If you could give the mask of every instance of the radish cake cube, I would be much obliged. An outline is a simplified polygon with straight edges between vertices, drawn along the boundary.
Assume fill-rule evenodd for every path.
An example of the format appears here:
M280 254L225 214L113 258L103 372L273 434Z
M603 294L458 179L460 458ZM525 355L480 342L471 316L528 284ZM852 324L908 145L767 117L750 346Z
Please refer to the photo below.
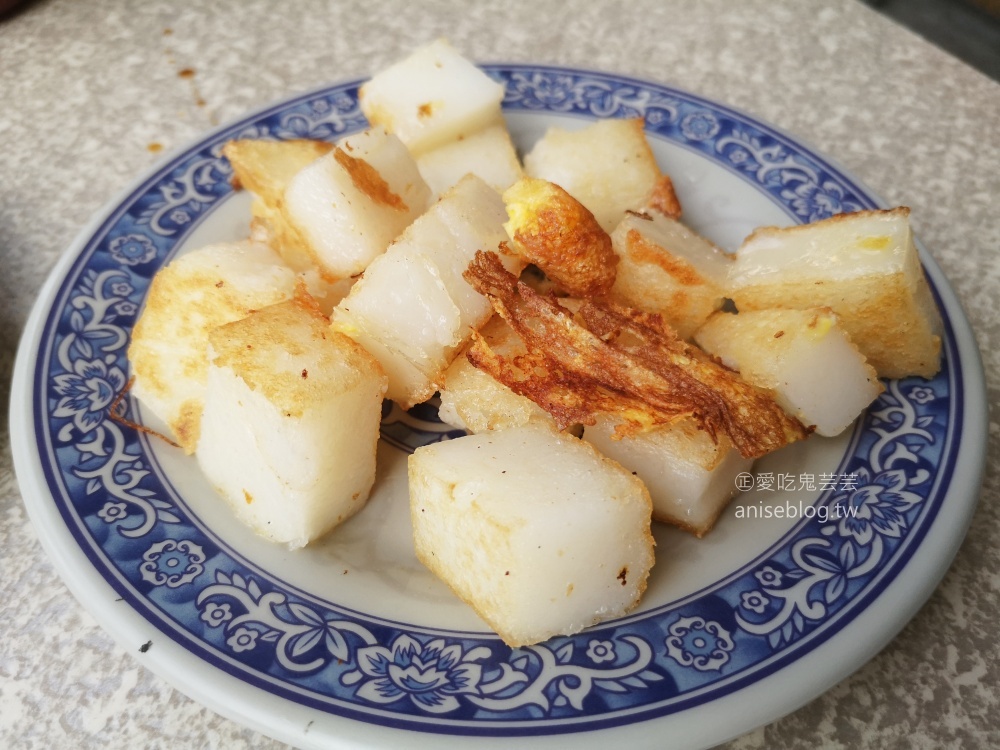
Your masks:
M684 338L688 339L724 303L732 257L678 221L656 213L628 214L611 235L613 249L619 257L616 279L611 291L612 298L625 305L658 314Z
M551 416L528 398L515 393L508 387L473 365L463 353L457 356L445 372L440 393L439 417L447 424L475 433L525 425L531 422L539 422L556 426ZM507 357L525 352L523 343L515 331L500 316L494 315L478 332L494 352Z
M657 200L657 195L665 189L669 192L675 205L669 215L679 216L680 211L669 180L662 174L646 138L642 119L610 119L599 121L580 130L569 131L556 127L550 128L524 158L524 168L527 175L552 182L560 186L592 212L604 230L610 233L624 217L627 210L638 209L651 204L662 209L663 200Z
M259 139L244 139L226 142L223 151L234 171L234 187L247 189L255 196L251 205L252 218L250 235L252 239L269 245L279 253L286 264L299 273L310 294L319 304L324 313L328 314L350 288L351 279L330 280L329 275L321 274L312 254L299 233L285 218L282 209L286 188L300 171L335 148L334 144L324 141L301 139L278 141Z
M838 215L815 223L787 228L767 227L753 232L738 250L730 279L730 294L740 312L777 308L806 309L825 306L833 310L849 337L881 377L898 378L913 375L931 377L939 370L942 322L920 263L909 223L909 208L902 207L889 210L874 210Z
M603 454L635 473L646 485L652 500L654 519L677 526L700 538L710 531L727 504L737 491L736 476L751 469L753 461L742 457L725 436L720 436L717 443L691 420L682 420L672 425L658 427L642 433L619 438L614 435L618 420L611 417L600 417L595 424L584 427L583 439L592 444Z
M332 152L309 164L294 176L284 193L282 216L321 272L332 280L358 275L418 216L426 209L430 193L409 153L399 139L380 128L373 128L344 139Z
M623 615L639 603L654 558L650 522L651 506L647 490L636 477L583 442L538 425L472 435L419 448L409 459L411 513L417 557L467 603L512 647L536 643L558 634L572 634L601 621Z
M462 276L478 249L496 249L507 237L502 226L507 214L499 194L479 178L469 174L406 230L385 254L373 261L363 276L333 311L332 328L353 338L378 359L389 377L388 396L406 409L429 398L436 391L443 372L472 333L489 319L493 311L487 299L474 290ZM504 262L513 273L520 271L520 260L506 255Z
M232 166L234 187L246 189L255 196L251 206L256 228L263 225L268 231L274 247L294 270L304 270L313 266L309 254L297 254L294 242L288 242L283 235L285 229L280 214L286 188L301 170L334 148L334 144L323 141L300 139L277 141L258 139L242 139L227 142L222 151Z
M778 403L805 425L813 425L817 434L824 436L838 436L884 390L874 369L869 365L839 324L836 316L827 308L810 310L767 310L716 314L695 335L696 341L704 350L720 358L726 366L738 371L745 380L760 387L772 390Z
M301 170L319 158L327 154L334 148L334 144L324 141L304 139L277 141L258 139L241 139L227 142L223 148L223 153L233 168L235 186L249 190L262 203L273 210L280 204L287 186Z
M440 39L413 52L410 56L375 75L359 89L360 108L372 124L381 125L398 136L415 155L420 155L436 147L474 133L500 119L500 105L505 89L464 57L446 40Z
M152 413L165 422L180 446L188 453L193 452L198 440L208 366L208 333L218 326L243 318L253 310L291 299L295 292L296 274L284 265L278 255L266 245L249 241L235 243L211 245L177 258L158 272L151 283L143 311L133 330L128 354L134 377L133 393Z
M297 300L259 310L244 319L215 329L210 335L211 358L197 459L209 481L217 488L240 520L268 540L298 548L316 539L363 507L375 478L375 455L386 379L378 363L352 340L329 330L325 317Z
M476 133L440 146L424 154L417 159L418 168L423 178L430 188L433 201L468 173L475 174L501 193L521 177L522 169L506 126L501 122Z

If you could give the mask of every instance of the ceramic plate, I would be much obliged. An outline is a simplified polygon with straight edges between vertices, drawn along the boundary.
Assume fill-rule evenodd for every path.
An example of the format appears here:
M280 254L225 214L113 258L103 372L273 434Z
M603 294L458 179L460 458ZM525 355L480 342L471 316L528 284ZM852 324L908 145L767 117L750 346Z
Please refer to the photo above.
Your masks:
M943 367L936 378L893 381L852 431L837 439L814 438L757 462L756 475L703 542L669 528L656 528L658 560L641 607L630 616L528 648L509 649L415 560L409 534L405 463L415 446L460 435L439 422L432 405L404 412L386 403L378 455L379 477L367 508L316 546L295 553L267 544L234 523L189 456L107 418L109 407L127 380L126 344L154 272L179 253L218 240L245 237L250 196L233 192L221 146L233 137L336 139L365 127L354 81L298 96L216 131L146 175L83 233L48 281L26 330L17 366L12 421L17 472L33 522L69 587L100 622L147 665L199 702L275 737L301 746L462 747L476 741L533 746L605 747L610 740L635 746L708 746L770 721L814 697L864 663L903 626L940 580L961 541L977 499L985 441L983 374L975 345L955 297L929 255L922 256L944 318ZM882 205L873 194L835 164L773 127L725 106L662 85L571 69L498 65L486 70L507 87L503 108L516 143L524 150L550 126L580 127L596 118L641 117L662 167L673 176L689 225L730 251L757 225L793 224ZM157 426L140 404L126 399L128 417Z

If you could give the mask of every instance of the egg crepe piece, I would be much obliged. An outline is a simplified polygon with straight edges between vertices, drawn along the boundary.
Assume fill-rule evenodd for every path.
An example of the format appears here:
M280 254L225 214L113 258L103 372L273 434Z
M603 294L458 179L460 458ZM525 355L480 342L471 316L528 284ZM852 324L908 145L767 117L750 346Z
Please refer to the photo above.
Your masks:
M575 318L552 297L542 297L503 268L498 255L479 251L465 276L479 292L488 297L496 310L522 338L529 352L509 359L494 353L480 336L468 352L469 360L517 393L530 398L553 416L561 429L576 423L593 424L599 414L617 414L624 419L619 435L690 417L714 439L724 433L746 459L762 456L808 435L809 430L782 410L769 392L751 385L695 347L685 343L656 316L609 303L585 302Z

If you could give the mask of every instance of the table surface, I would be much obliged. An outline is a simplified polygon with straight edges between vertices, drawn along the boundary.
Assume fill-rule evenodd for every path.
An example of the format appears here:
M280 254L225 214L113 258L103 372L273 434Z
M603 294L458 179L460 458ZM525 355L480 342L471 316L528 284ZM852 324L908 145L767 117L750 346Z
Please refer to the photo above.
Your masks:
M16 341L45 277L89 217L159 158L155 148L177 148L214 126L275 99L334 80L366 76L433 38L445 35L476 60L537 62L599 69L661 81L725 102L773 122L837 160L891 203L909 205L916 231L938 261L965 306L984 356L990 404L995 409L1000 385L1000 318L995 300L1000 288L1000 85L854 0L793 1L641 0L629 3L517 0L484 3L384 1L377 4L322 2L273 3L232 0L198 3L163 0L40 0L0 23L0 417L0 624L0 746L23 748L269 748L283 745L217 715L190 700L140 665L139 655L116 644L78 605L46 557L27 518L12 468L6 410ZM998 649L1000 544L998 423L991 421L987 469L978 512L952 567L930 600L892 643L856 674L783 719L732 741L727 748L999 746L1000 668Z

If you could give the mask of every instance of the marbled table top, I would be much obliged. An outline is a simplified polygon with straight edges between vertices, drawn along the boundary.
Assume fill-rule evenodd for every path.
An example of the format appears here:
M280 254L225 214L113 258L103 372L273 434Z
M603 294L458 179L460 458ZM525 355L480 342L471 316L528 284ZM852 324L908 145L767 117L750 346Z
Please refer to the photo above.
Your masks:
M983 354L991 409L998 399L1000 318L995 300L1000 292L1000 86L854 0L788 1L642 0L630 3L521 0L483 3L385 1L362 6L344 2L240 2L39 0L0 23L0 398L4 427L0 442L0 746L16 748L258 748L282 746L192 702L142 666L140 656L116 644L75 601L44 554L27 518L12 468L6 406L17 339L44 278L90 216L160 157L156 150L177 148L212 127L275 99L336 80L366 76L434 37L447 36L477 60L548 63L593 68L661 81L743 109L786 130L838 161L891 203L911 206L915 230L938 261L966 308ZM1000 579L1000 452L991 420L988 462L979 508L953 566L927 604L889 646L853 676L790 715L731 742L732 748L998 746Z

